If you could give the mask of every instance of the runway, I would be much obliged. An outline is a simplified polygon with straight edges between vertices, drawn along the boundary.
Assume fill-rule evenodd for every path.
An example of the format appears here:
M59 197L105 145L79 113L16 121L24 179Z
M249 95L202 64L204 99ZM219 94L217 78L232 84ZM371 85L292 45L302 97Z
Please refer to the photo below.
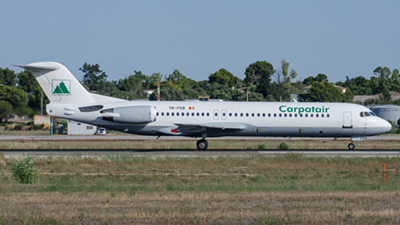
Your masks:
M77 157L122 156L145 157L234 157L232 156L243 157L250 156L256 154L260 154L273 157L273 156L289 154L296 154L307 157L400 157L400 150L352 150L354 151L346 150L291 150L287 151L279 150L250 150L242 149L238 150L224 149L200 151L196 150L170 150L148 149L133 149L135 150L117 149L110 150L98 149L85 150L73 149L64 150L54 149L34 149L30 150L24 149L15 149L13 150L0 150L0 154L3 154L5 158L14 157L22 157L26 154L32 157L43 157L54 156L58 157L65 156Z
M46 135L40 136L18 135L10 136L0 136L0 141L13 140L156 140L157 136L131 135L75 135ZM222 137L214 137L208 139L231 139L254 140L310 140L332 140L335 138L323 138L293 137L292 138L286 137L261 137L253 136L247 137L227 136ZM374 136L368 137L368 140L400 140L400 135L383 135L379 136ZM195 138L179 136L162 136L157 139L160 140L194 140L200 138ZM350 138L338 138L338 140L350 140Z

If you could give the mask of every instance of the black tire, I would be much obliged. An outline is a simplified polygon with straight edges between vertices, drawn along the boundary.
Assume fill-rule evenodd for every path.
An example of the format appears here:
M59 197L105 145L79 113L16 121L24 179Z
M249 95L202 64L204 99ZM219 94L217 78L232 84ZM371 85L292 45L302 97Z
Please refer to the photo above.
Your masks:
M208 147L208 143L207 141L202 139L202 140L197 141L197 146L198 150L206 150Z
M350 150L354 150L355 149L355 145L352 143L351 142L348 146L349 151Z

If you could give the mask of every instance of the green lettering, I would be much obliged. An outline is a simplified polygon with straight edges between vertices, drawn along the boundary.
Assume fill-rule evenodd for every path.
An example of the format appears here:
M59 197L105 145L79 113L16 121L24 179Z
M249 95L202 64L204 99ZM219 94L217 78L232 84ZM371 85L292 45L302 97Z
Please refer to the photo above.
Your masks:
M312 108L312 112L314 113L314 105Z
M331 109L329 108L325 108L325 112L328 113L328 109Z
M298 110L298 107L295 107L294 110L295 113L297 108Z
M321 108L317 107L316 110L317 113L320 113L321 112Z
M289 107L287 110L287 112L293 112L293 107Z
M286 112L286 110L281 108L285 107L287 106L283 105L279 107L279 110L282 112Z
M303 111L304 113L304 108L302 107L300 107L299 109L299 113L300 115Z
M311 108L308 107L304 110L309 113L310 111L311 113Z

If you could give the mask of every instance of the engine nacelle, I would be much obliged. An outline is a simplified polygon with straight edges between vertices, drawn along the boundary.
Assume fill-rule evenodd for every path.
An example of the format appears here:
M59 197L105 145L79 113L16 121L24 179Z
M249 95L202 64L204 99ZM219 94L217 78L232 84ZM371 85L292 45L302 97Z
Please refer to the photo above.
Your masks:
M154 106L129 106L125 107L119 107L110 109L106 109L99 112L104 115L103 119L110 121L122 123L148 123L156 121L156 107Z

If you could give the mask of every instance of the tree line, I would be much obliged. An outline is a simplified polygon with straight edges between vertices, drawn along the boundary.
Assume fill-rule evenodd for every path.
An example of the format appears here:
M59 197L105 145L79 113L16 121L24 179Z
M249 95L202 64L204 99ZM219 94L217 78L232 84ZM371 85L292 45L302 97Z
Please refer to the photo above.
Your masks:
M198 95L208 95L212 99L221 99L227 101L290 101L290 94L299 94L299 101L316 102L352 102L355 95L371 95L383 93L379 99L371 100L366 103L389 103L400 104L396 101L391 101L390 91L400 92L399 69L390 70L386 67L378 67L373 71L373 75L370 79L360 76L353 78L346 77L345 81L335 82L336 85L347 88L344 93L332 83L328 81L328 76L322 73L315 76L310 76L302 80L295 81L298 75L295 70L289 68L290 63L283 59L278 69L274 68L272 64L266 61L258 61L251 64L245 69L245 79L241 79L223 68L209 75L207 80L196 81L182 74L179 70L175 70L170 74L153 73L147 76L140 71L134 70L134 74L122 79L109 81L106 72L100 69L100 65L84 63L80 70L83 74L82 85L89 91L95 93L128 100L143 99L156 100L157 96L156 91L149 96L145 89L157 89L157 83L160 82L161 93L160 94L161 100L173 100L197 99ZM26 115L31 116L40 112L42 91L31 71L27 70L18 73L8 68L0 68L0 117L5 118L11 114ZM44 105L49 103L48 98L44 95ZM302 92L308 86L307 93Z

